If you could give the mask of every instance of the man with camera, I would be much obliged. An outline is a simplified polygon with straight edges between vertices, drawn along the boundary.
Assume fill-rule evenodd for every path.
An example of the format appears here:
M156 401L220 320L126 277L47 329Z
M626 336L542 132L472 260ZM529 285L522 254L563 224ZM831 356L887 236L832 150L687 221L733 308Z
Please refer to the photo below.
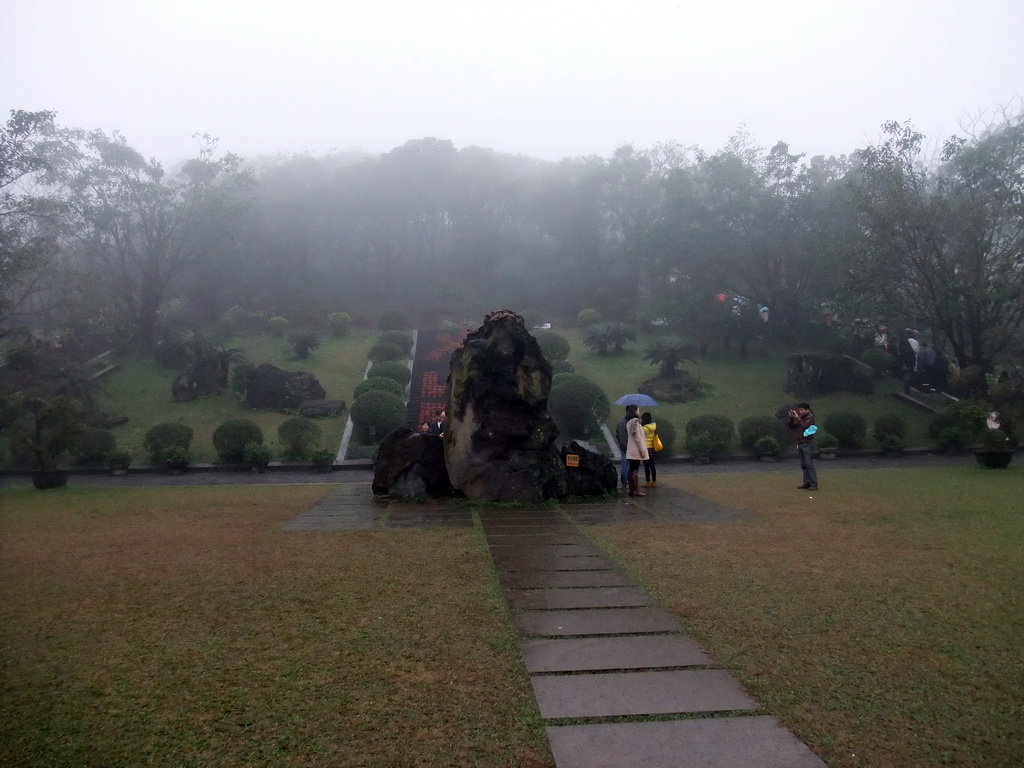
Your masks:
M813 458L813 437L817 430L814 421L814 415L808 403L803 402L790 409L788 417L788 426L795 432L797 446L803 478L803 483L797 488L809 490L817 490L817 478Z

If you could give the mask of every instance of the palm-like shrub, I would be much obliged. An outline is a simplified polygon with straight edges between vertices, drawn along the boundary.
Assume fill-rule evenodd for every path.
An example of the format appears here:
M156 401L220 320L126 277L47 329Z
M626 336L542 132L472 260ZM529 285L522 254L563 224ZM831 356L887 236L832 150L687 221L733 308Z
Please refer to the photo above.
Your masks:
M288 335L288 341L295 356L301 359L308 358L310 354L318 349L322 344L322 340L319 334L314 331L302 331Z
M223 423L216 428L212 437L212 442L221 460L225 462L242 462L245 446L249 443L263 444L264 437L261 428L253 421L246 419L233 419Z
M678 336L664 336L657 338L644 349L644 360L658 366L660 376L667 378L675 374L680 363L685 362L695 362L700 347L694 340Z
M584 330L584 341L585 345L600 355L605 355L612 351L621 352L625 343L636 340L636 331L633 326L621 323L600 322L589 326Z

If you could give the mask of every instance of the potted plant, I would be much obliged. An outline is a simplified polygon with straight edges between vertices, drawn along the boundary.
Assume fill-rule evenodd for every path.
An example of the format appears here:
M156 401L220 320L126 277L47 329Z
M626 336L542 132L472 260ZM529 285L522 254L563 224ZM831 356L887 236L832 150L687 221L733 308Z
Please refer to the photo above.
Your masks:
M816 434L814 443L817 450L819 458L827 460L834 460L836 457L836 453L839 446L838 438L831 434L820 429Z
M1013 457L1009 435L1002 429L987 428L982 431L980 443L975 452L976 459L979 465L991 468L1007 468Z
M754 444L754 448L761 461L768 461L773 462L778 461L781 453L781 445L778 439L773 436L765 435L758 439Z
M701 432L692 435L687 438L686 445L687 450L693 457L695 463L700 464L708 464L711 459L713 445L711 435L705 432Z

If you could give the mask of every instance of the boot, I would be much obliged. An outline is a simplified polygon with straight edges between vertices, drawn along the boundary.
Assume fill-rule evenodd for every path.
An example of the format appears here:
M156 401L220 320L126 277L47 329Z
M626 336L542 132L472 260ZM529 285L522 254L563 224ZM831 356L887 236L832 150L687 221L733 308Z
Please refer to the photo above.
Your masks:
M633 471L628 474L629 486L629 495L632 496L639 497L646 496L646 494L639 490L639 486L638 471Z

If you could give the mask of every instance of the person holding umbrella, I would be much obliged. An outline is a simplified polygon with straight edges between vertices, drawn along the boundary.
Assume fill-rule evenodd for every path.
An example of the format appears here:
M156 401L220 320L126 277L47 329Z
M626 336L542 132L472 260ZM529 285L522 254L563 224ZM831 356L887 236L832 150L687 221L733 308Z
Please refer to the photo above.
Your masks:
M634 497L647 495L639 489L639 469L641 464L649 459L645 432L641 423L638 406L629 404L626 408L626 428L627 438L626 455L628 462L628 495Z
M624 395L614 402L616 404L626 406L626 415L616 424L616 440L620 453L620 481L623 489L628 488L628 479L629 463L627 454L628 444L628 437L627 424L631 417L635 417L640 407L654 407L659 404L649 395L639 393L633 393ZM629 406L633 407L632 412Z

